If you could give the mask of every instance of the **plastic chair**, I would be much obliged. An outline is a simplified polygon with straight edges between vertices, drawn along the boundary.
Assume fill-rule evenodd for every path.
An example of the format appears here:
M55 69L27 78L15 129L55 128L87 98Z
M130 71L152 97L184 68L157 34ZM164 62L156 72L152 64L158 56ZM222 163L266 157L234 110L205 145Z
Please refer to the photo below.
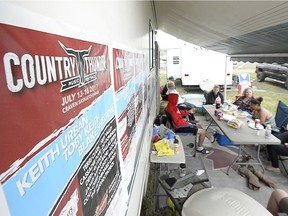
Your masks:
M167 127L173 130L175 134L184 136L191 136L191 135L195 137L194 144L195 142L195 146L194 155L193 154L194 158L196 156L197 142L197 135L198 129L197 127L193 125L181 126L176 126L173 121L171 114L165 110L165 111L167 118L167 123L169 123L170 127L169 126ZM193 128L193 131L191 132L178 132L177 130L181 128Z
M223 187L221 188L209 188L203 189L195 193L188 198L185 202L182 209L181 216L189 216L193 215L202 216L222 216L226 215L233 216L246 215L250 215L273 216L267 209L254 199L248 195L241 191L231 188L227 188Z

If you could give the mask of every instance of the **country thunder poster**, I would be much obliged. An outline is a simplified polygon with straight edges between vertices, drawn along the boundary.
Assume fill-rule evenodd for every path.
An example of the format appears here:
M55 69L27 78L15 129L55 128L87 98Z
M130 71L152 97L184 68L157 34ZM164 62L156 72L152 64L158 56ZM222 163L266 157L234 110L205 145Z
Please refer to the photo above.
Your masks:
M0 111L1 120L0 127L1 131L0 144L0 173L1 191L4 195L7 207L11 215L69 215L110 215L117 204L117 200L123 200L121 205L125 212L126 193L122 186L123 182L122 173L120 167L122 156L118 149L117 120L115 116L114 91L112 86L109 53L109 46L96 40L88 40L76 37L67 36L15 25L0 23L0 92L1 96Z

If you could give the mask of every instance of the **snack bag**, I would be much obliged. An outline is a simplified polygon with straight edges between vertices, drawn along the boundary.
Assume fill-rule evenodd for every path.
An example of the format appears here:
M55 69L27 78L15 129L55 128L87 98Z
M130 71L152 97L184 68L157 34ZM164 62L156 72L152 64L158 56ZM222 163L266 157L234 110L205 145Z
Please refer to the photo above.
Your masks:
M155 149L157 150L157 154L155 155L159 156L163 156L164 155L169 156L174 155L174 150L170 148L169 141L166 139L165 138L163 142L163 138L162 140L157 141L159 142L154 143Z
M237 119L233 119L227 122L227 123L229 126L234 128L237 129L241 127L242 127L243 123L244 124L241 120Z

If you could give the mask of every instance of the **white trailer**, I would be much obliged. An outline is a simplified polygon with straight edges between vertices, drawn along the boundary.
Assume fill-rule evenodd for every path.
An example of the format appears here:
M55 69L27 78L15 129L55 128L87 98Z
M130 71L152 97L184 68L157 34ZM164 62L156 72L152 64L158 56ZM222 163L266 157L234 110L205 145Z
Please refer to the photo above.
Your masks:
M229 58L224 54L218 52L202 49L197 48L190 46L184 46L178 49L173 49L167 50L167 77L173 76L177 79L181 79L182 85L187 87L194 86L200 86L201 83L208 80L214 84L217 84L221 86L228 85L232 85L232 73L233 65ZM178 61L176 60L178 55Z

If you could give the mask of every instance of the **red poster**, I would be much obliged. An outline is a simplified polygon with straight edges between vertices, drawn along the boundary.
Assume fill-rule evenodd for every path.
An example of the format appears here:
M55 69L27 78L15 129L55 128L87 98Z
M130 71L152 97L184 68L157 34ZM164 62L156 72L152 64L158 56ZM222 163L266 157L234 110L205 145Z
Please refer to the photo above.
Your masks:
M117 92L131 80L134 76L134 66L135 68L134 54L130 52L123 50L117 49L113 49L113 54L114 74L114 87L116 92Z
M29 29L12 26L10 25L0 24L0 54L1 58L0 65L0 93L1 97L0 110L1 149L0 154L0 174L7 170L15 161L27 155L30 157L50 143L58 134L53 135L54 131L68 124L70 120L76 117L83 109L89 105L111 86L109 67L108 49L107 45L65 37ZM44 142L46 144L34 147L40 142Z

